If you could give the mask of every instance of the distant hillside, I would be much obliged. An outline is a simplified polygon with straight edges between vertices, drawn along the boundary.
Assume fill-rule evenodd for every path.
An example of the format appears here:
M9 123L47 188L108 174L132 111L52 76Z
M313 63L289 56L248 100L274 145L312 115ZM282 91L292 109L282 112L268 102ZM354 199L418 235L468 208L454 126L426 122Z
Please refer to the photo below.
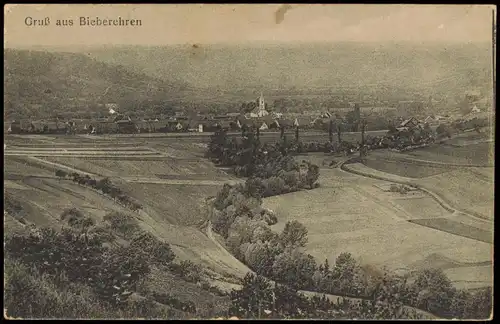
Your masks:
M234 110L244 101L253 100L262 91L269 102L282 97L320 96L327 102L332 94L350 94L350 98L365 95L382 100L409 100L419 96L426 99L429 95L444 98L453 106L468 90L477 89L487 96L492 90L491 50L488 44L444 45L432 44L366 44L342 43L338 44L262 45L185 45L153 47L133 46L109 46L73 48L42 48L47 51L5 50L4 69L5 74L6 112L21 111L27 114L39 114L41 109L29 105L41 103L48 112L68 110L75 102L118 102L127 110L139 112L149 109L159 113L174 108L197 110L224 105ZM87 111L96 111L96 107L87 107Z
M121 103L124 109L131 109L140 102L146 100L156 100L164 102L182 96L182 92L188 91L186 85L179 82L167 82L165 78L161 79L139 72L133 72L120 65L111 65L76 53L52 53L40 51L17 50L8 49L4 51L4 99L5 107L4 116L29 115L42 117L50 113L77 110L96 111L97 104L112 103Z
M156 77L186 83L197 88L215 88L238 93L277 89L341 89L346 88L379 90L386 91L406 89L431 91L438 93L460 92L470 88L491 89L491 49L489 44L445 45L429 44L425 45L399 44L341 44L266 45L258 46L194 45L155 47L140 47L130 46L84 49L88 55L104 62L121 64Z

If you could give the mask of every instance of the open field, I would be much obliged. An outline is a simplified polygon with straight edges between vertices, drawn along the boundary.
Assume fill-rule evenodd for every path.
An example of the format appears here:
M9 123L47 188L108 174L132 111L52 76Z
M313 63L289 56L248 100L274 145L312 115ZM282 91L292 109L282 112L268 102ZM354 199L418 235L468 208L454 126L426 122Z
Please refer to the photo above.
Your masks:
M369 153L364 171L393 179L400 177L401 181L411 182L435 193L448 204L461 211L486 219L493 219L494 201L494 162L492 152L492 143L481 143L464 146L454 146L444 145L425 148L403 153L399 153L387 151L376 151ZM364 167L353 165L349 167Z
M477 169L464 168L457 170L417 180L417 183L425 188L433 191L439 195L446 201L458 209L480 217L492 220L494 216L494 183L492 178L485 180L484 176L486 172L493 176L493 168L487 168L490 170L483 170L479 172L483 177L477 177Z
M381 171L409 178L420 178L435 175L454 170L454 167L450 166L422 165L409 161L405 161L396 159L392 159L382 152L373 152L368 155L365 164L369 167ZM396 154L396 153L390 152Z
M328 258L331 263L340 252L350 252L362 262L382 266L387 266L394 270L412 270L414 264L425 259L432 253L465 263L485 262L491 264L492 245L479 241L412 223L407 220L418 217L414 214L418 205L417 200L426 198L406 198L391 196L375 186L383 181L346 174L339 169L323 170L320 179L321 187L315 190L294 193L265 199L265 206L276 211L278 215L278 223L273 228L279 232L288 220L297 220L305 225L309 232L309 241L305 249L320 261ZM425 200L426 209L421 212L423 218L439 218L453 215L442 209L433 199ZM453 281L466 280L467 278L455 277ZM491 285L491 280L481 282L484 285ZM356 177L356 181L350 180Z
M231 177L215 168L210 162L201 160L197 156L202 150L198 144L186 143L187 149L182 150L185 143L161 144L162 151L154 153L162 156L156 158L139 156L126 158L115 153L125 154L157 151L141 142L136 143L132 140L120 139L121 143L103 143L85 139L65 141L59 137L49 144L39 145L35 142L28 143L22 139L15 138L9 145L28 151L28 156L5 156L4 176L9 176L5 192L13 199L21 203L24 212L22 216L29 222L39 225L60 226L59 216L65 208L76 207L90 216L99 224L106 213L113 211L131 212L116 203L111 199L91 189L76 184L69 180L60 180L55 177L55 171L63 166L66 171L86 172L92 176L108 176L126 192L140 200L145 207L136 217L140 226L171 244L179 260L189 260L199 263L223 276L240 277L245 275L248 269L209 239L197 226L206 221L207 213L203 198L214 195L223 183ZM68 151L67 155L36 157L39 150ZM77 154L92 149L103 156L83 158ZM162 155L167 150L178 155L174 158Z

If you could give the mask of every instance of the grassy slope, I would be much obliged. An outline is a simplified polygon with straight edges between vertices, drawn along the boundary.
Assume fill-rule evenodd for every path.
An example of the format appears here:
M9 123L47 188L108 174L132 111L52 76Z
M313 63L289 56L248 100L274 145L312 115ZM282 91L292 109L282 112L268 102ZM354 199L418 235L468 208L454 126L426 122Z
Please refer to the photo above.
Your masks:
M222 251L198 229L187 225L199 225L206 220L206 211L203 198L215 194L218 187L189 185L190 186L126 183L118 178L113 178L123 189L144 204L144 212L139 216L140 225L173 245L175 251L179 258L201 263L219 273L240 277L249 270ZM11 180L7 189L24 204L41 213L32 220L42 224L49 224L55 221L65 207L74 206L92 214L99 222L104 213L100 209L108 211L122 209L111 200L95 192L68 181L60 181L55 179L26 178L22 180ZM203 175L209 179L218 178L219 172L209 163L195 163L174 159L162 161L89 160L70 158L45 158L48 160L61 162L84 171L117 177L139 174L153 176L158 173L166 174L173 172L178 175ZM29 159L22 157L7 157L4 174L19 173L26 175L39 175L53 177L55 168L37 163L32 163L26 168L24 163ZM195 149L190 153L191 145L186 149L181 145L174 145L174 151L164 145L161 150L178 153L176 157L193 157L198 153ZM60 138L52 143L52 147L69 149L65 140ZM15 189L22 181L29 190ZM91 141L82 140L83 146L93 146ZM121 142L131 142L122 138ZM109 147L114 147L115 141Z
M419 184L441 196L450 204L458 209L483 217L492 219L493 215L494 167L455 167L457 166L415 164L400 160L412 158L434 162L465 164L490 165L494 162L491 149L494 143L480 143L461 147L456 147L444 145L415 150L404 154L386 151L373 152L369 155L366 165L371 168L384 172L408 178L415 178L415 183Z
M462 169L454 171L417 180L417 182L425 187L434 191L452 205L461 210L486 218L493 219L494 203L494 185L493 178L488 179L482 178L477 176L477 171L466 169ZM490 177L494 171L490 168ZM484 170L479 173L487 172Z
M322 262L326 257L332 262L340 252L351 252L362 262L387 266L392 269L411 268L414 263L423 260L430 254L436 254L464 262L472 262L491 261L491 245L410 223L406 221L407 214L395 205L377 188L372 185L380 181L345 174L337 170L322 170L320 181L322 187L317 190L290 194L266 199L264 204L278 213L279 221L274 229L281 230L287 220L298 220L308 228L309 234L308 252Z

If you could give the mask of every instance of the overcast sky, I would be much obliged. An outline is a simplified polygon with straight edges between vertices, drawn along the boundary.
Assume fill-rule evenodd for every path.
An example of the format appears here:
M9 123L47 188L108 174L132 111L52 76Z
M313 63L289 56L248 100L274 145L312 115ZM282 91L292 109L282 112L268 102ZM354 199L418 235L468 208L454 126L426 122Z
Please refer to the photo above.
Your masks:
M48 5L5 5L5 45L9 47L32 45L68 45L123 44L156 45L196 43L299 42L311 41L318 42L354 41L362 42L407 41L425 42L432 41L461 42L492 41L492 6L436 5L302 5L257 4L225 5L204 4L158 5L83 5L77 4L67 5L52 4ZM142 19L142 27L83 27L78 24L78 16L109 18ZM30 27L25 25L25 17L40 19L51 17L51 27ZM56 19L73 19L76 24L71 27L56 27Z

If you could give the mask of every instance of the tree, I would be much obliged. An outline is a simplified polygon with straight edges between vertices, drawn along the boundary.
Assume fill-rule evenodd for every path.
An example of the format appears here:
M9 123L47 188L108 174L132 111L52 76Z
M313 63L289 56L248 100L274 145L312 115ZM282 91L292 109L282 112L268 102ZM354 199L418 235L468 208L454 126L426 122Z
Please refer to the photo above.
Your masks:
M365 157L367 152L367 148L365 144L365 134L367 123L368 125L367 117L371 116L373 112L373 107L369 113L365 113L363 117L361 119L359 109L359 105L358 105L356 110L358 115L358 123L361 127L361 144L359 149L360 151L360 157L361 161Z
M230 295L231 297L231 305L229 309L229 314L248 319L262 318L265 310L272 309L273 301L273 291L270 282L265 278L261 276L249 273L243 278L242 290L233 290Z
M333 143L333 122L331 119L329 122L328 134L329 132L329 142L332 143Z
M312 189L314 188L314 184L315 184L319 177L319 168L318 166L314 164L308 163L308 167L306 177L306 181L308 186Z
M362 275L362 271L360 267L350 253L343 252L336 259L334 268L332 269L333 285L338 293L343 293L348 294L355 295L359 296L362 288L360 280L359 280Z
M418 294L415 306L429 311L433 313L444 315L449 315L451 303L453 296L453 286L450 280L441 269L426 269L417 273L415 281L412 286L414 292Z
M137 251L141 251L145 253L151 257L151 262L156 263L160 265L167 265L171 263L174 259L175 255L171 248L169 244L158 239L152 234L149 232L141 231L133 237L130 246L131 250L135 252Z
M225 161L221 160L223 159L224 151L226 145L228 141L227 132L223 129L219 129L211 136L210 141L208 147L208 157L213 159L220 163Z
M58 177L60 180L66 178L67 174L65 171L57 169L55 173L56 177Z
M441 124L437 127L436 132L439 138L447 137L450 138L451 136L451 131L449 126L445 124Z
M464 315L463 313L463 318L468 319L484 320L488 319L492 316L493 308L493 296L491 287L487 287L476 292L470 295L470 298L467 300Z
M301 252L295 248L289 248L275 258L272 269L273 269L273 278L278 281L285 283L293 288L300 289L311 287L313 282L312 278L316 269L316 262L312 256Z
M279 236L279 240L284 247L304 247L306 244L308 239L307 237L308 231L303 224L297 221L290 221L285 224L285 227L282 232Z
M297 125L295 132L295 140L298 144L299 140L299 128Z
M260 275L268 277L272 276L273 268L273 264L275 260L276 255L274 250L270 247L268 242L258 241L254 243L250 243L245 252L243 256L246 264L253 270Z

